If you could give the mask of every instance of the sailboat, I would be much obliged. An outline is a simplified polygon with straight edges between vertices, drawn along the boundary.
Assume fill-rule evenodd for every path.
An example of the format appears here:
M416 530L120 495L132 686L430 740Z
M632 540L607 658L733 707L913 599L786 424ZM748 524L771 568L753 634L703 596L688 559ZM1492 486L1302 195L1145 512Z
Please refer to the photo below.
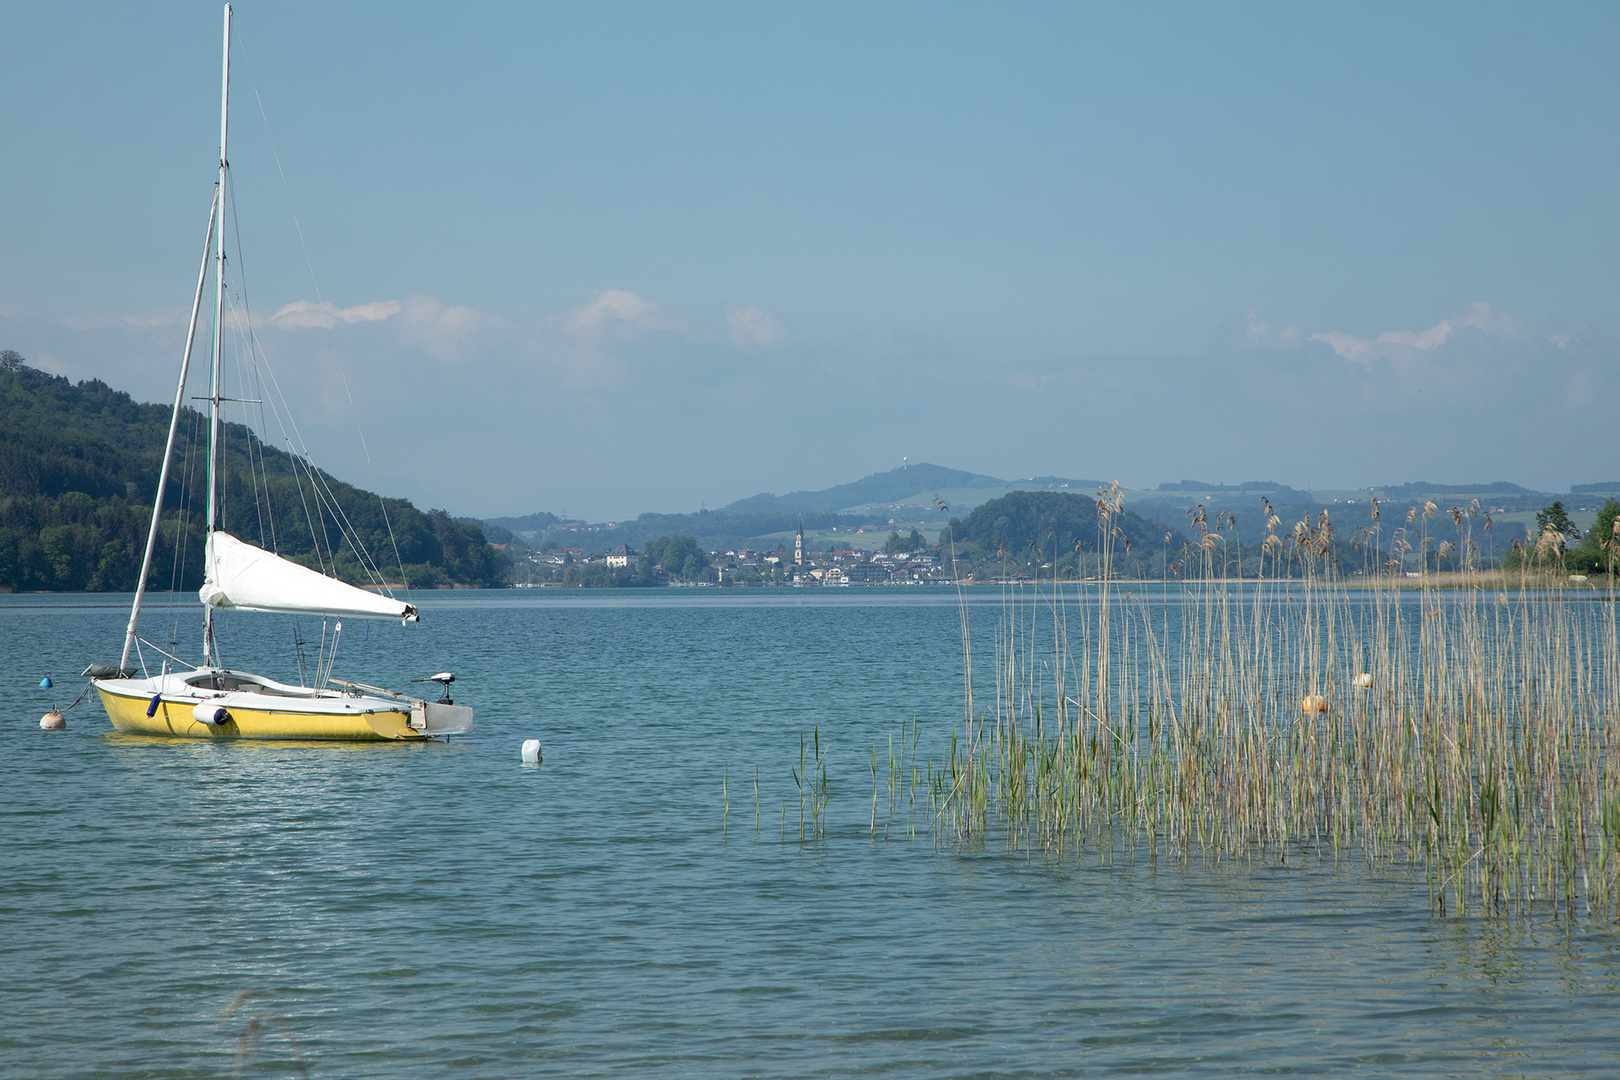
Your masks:
M185 349L140 574L118 665L92 664L85 669L115 729L125 732L208 739L418 740L471 732L472 708L455 705L448 694L455 675L446 671L414 682L436 682L443 690L434 702L375 686L331 678L325 631L313 686L292 684L220 666L214 612L228 610L305 615L334 620L333 653L345 618L418 621L415 605L347 584L234 536L219 527L223 464L220 409L225 287L225 227L232 8L224 6L224 35L219 170ZM139 636L139 620L153 557L210 263L215 283L209 390L205 579L199 595L203 608L203 660L194 668ZM155 674L148 670L143 644L164 657Z

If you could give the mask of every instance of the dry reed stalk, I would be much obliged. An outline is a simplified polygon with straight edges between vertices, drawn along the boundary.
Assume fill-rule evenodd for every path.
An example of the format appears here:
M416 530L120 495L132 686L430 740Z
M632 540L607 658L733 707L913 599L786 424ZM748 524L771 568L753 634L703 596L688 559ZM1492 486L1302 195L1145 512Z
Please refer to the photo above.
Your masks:
M1611 746L1620 712L1620 666L1612 572L1607 603L1576 603L1540 589L1561 551L1548 543L1521 561L1513 591L1488 587L1473 534L1478 504L1449 511L1461 539L1436 545L1429 531L1435 504L1414 510L1390 538L1387 561L1377 511L1354 543L1366 581L1345 589L1327 514L1280 535L1268 504L1259 578L1243 579L1234 519L1192 514L1196 543L1184 546L1175 583L1166 578L1160 621L1142 598L1125 592L1113 573L1119 494L1115 487L1098 498L1098 582L1071 592L1005 585L994 634L995 710L968 711L929 789L938 842L978 842L998 830L1009 847L1078 854L1083 846L1182 858L1285 859L1294 852L1416 865L1426 873L1437 908L1494 913L1538 909L1620 916L1620 783ZM1478 584L1459 589L1405 591L1404 560L1414 552L1424 566L1449 564ZM972 687L971 638L963 605L964 685ZM1050 640L1039 641L1042 611L1051 614Z

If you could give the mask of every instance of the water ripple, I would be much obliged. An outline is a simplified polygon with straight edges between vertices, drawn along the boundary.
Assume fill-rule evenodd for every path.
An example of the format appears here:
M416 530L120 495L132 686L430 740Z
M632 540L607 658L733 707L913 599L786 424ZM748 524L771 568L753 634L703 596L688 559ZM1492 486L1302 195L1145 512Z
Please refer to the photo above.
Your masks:
M62 734L37 731L40 691L5 689L0 806L0 1073L33 1077L228 1076L247 1014L264 1021L255 1075L292 1074L301 1060L313 1076L1089 1076L1103 1074L1615 1075L1620 1065L1611 1007L1620 985L1620 950L1610 929L1433 918L1421 880L1310 861L1265 867L1032 859L991 850L956 852L870 835L870 753L915 714L928 748L957 714L956 613L948 595L849 590L850 596L456 597L432 608L429 633L355 635L351 672L394 683L457 656L459 697L479 708L479 735L440 746L210 745L115 735L82 706ZM115 598L0 598L0 619L16 673L61 672L109 653L124 618ZM827 838L801 846L790 767L813 727L827 746L834 792ZM242 623L234 648L276 657L279 641ZM531 734L545 741L545 764L522 766L516 745ZM248 990L261 991L231 1023L224 1012Z

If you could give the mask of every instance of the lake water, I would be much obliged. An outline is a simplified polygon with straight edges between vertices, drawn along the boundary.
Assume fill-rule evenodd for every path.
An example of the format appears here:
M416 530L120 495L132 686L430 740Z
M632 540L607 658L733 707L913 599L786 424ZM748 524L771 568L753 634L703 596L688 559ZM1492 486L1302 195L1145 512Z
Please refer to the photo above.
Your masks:
M39 714L77 695L86 661L116 662L127 596L0 596L0 1073L7 1077L202 1077L243 1075L339 1077L1244 1075L1257 1072L1486 1076L1620 1075L1620 939L1613 926L1436 917L1421 877L1311 861L1280 867L1049 861L1000 849L944 850L897 827L872 835L871 752L915 716L934 755L961 707L958 611L950 590L838 590L428 593L421 627L350 624L335 673L384 686L451 667L458 702L477 709L477 734L439 746L211 744L116 735L93 701L70 710L67 732L40 732ZM274 676L293 674L286 622L237 615L222 627L226 662ZM827 748L831 798L826 838L800 842L792 770L813 731ZM196 603L185 596L174 610L188 657L195 654ZM169 601L158 597L143 632L161 634ZM544 764L521 764L519 744L542 739Z

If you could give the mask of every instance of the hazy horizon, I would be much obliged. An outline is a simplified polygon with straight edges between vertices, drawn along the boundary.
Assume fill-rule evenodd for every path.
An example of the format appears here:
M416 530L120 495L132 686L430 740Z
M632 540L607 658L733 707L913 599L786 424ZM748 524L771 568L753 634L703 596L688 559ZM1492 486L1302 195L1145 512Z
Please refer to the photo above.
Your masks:
M1466 487L1475 492L1500 482L1501 478L1476 477L1466 481L1437 481L1423 477L1341 488L1296 489L1316 497L1322 497L1377 492L1382 500L1388 490L1408 485L1443 487ZM1181 477L1133 488L1122 489L1137 496L1152 495L1155 502L1173 498L1180 493L1165 486L1189 482L1208 484L1210 490L1226 487L1260 487L1275 480L1270 477L1250 477L1228 480L1215 480L1205 477ZM484 521L512 520L549 512L567 520L597 523L633 521L643 510L597 518L587 518L555 508L539 507L520 513L503 513L485 514L456 512L461 515ZM722 510L734 503L760 495L786 496L799 492L817 494L826 489L809 489L785 486L773 491L757 492L718 504L657 512L681 514L698 512L702 509ZM1538 495L1561 496L1565 499L1578 500L1586 493L1574 494L1566 487L1562 489L1527 489ZM1053 478L1053 473L1031 473L1019 476L994 478L1011 485L1040 478ZM837 482L828 487L837 487L875 476L891 470L882 470L859 477ZM1074 488L1074 493L1087 496L1095 493L1088 487ZM920 482L917 490L920 494L938 486ZM1595 478L1579 480L1575 484L1609 482ZM936 462L919 462L915 465L949 468ZM1087 478L1054 477L1061 480L1083 480ZM973 501L963 512L979 504ZM1620 474L1620 465L1610 471Z

